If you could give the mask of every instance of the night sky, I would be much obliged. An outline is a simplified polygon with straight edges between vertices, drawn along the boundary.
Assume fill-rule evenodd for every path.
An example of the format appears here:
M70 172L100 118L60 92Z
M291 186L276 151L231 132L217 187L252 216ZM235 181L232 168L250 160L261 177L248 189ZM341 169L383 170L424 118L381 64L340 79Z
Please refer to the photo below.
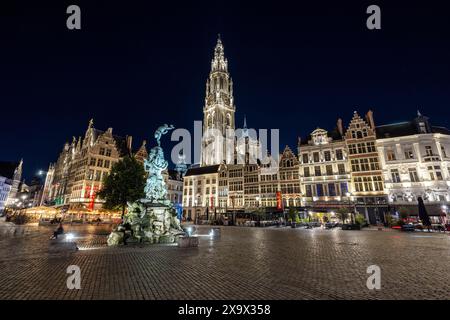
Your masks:
M104 130L111 126L118 135L133 135L133 146L138 147L143 139L151 141L155 128L164 122L193 131L193 120L202 120L205 86L218 33L221 35L234 84L237 124L241 125L245 113L250 128L279 128L281 132L281 148L288 143L294 150L298 136L305 136L317 127L333 130L337 118L342 117L347 125L355 109L363 115L369 108L373 108L376 125L413 119L418 108L436 125L450 126L450 14L443 3L404 1L393 1L389 4L377 1L316 1L317 5L298 2L224 1L140 1L72 1L32 1L0 5L0 34L1 38L0 63L0 160L24 160L25 177L28 182L38 169L47 169L49 163L56 160L65 142L84 133L90 118L94 118L95 127ZM366 28L366 8L371 4L379 4L382 12L382 30L371 31ZM66 28L66 7L71 4L80 5L82 30L72 32ZM162 143L169 148L167 136Z

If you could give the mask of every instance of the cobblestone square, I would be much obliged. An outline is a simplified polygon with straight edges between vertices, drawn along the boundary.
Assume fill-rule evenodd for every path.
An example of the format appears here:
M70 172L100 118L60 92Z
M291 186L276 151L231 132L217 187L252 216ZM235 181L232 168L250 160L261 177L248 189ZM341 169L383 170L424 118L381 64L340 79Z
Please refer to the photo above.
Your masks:
M105 246L109 227L87 226L67 226L66 231L75 234L80 251L52 250L48 239L52 229L48 227L34 227L26 236L0 240L0 299L215 299L437 299L450 299L450 236L446 233L406 233L388 230L381 231L373 230L351 231L313 229L221 227L221 238L215 239L208 237L209 227L199 227L199 248L182 249L172 245L135 245L113 248ZM66 281L69 275L65 271L69 265L78 265L81 270L81 290L67 290ZM365 284L369 275L366 271L369 265L378 265L381 269L381 290L369 290Z

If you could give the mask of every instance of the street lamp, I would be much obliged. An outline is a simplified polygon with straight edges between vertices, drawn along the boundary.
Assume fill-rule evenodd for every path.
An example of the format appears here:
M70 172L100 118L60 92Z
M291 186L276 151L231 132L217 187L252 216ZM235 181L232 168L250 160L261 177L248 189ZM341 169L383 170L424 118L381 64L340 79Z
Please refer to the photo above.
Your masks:
M350 213L351 215L352 225L354 222L354 213L351 207L351 198L352 194L350 192L346 192L346 195L348 199Z
M197 212L198 201L198 197L194 200L195 210L195 219L194 223L197 223L198 219Z
M442 205L441 208L445 216L444 215L445 220L443 221L445 225L447 223L448 207L447 205Z

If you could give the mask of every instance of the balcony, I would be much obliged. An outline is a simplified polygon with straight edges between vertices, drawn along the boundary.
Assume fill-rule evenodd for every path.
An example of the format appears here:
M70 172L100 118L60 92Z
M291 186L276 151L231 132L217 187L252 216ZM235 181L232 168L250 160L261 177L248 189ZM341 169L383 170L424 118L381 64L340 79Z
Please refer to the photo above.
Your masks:
M439 155L431 154L427 154L422 156L423 157L423 161L426 162L432 162L441 161Z

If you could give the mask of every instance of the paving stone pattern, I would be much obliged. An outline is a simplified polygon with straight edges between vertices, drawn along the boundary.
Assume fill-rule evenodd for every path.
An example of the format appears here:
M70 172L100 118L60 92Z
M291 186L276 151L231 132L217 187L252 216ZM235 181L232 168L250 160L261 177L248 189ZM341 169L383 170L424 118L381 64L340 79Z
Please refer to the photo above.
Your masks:
M106 239L109 229L104 226L72 226L65 229L75 235L79 251L68 250L63 246L58 250L50 250L51 227L37 227L25 237L6 238L0 239L0 299L224 299L228 300L239 299L450 299L450 237L448 233L404 233L397 231L380 231L374 230L352 231L314 229L221 227L221 238L213 239L205 235L210 231L208 227L199 227L200 238L199 247L182 249L172 245L134 245L112 248L106 246ZM69 265L78 265L81 270L81 290L67 290L66 282L68 275L65 271ZM381 268L381 290L370 290L366 287L367 267L374 264Z

